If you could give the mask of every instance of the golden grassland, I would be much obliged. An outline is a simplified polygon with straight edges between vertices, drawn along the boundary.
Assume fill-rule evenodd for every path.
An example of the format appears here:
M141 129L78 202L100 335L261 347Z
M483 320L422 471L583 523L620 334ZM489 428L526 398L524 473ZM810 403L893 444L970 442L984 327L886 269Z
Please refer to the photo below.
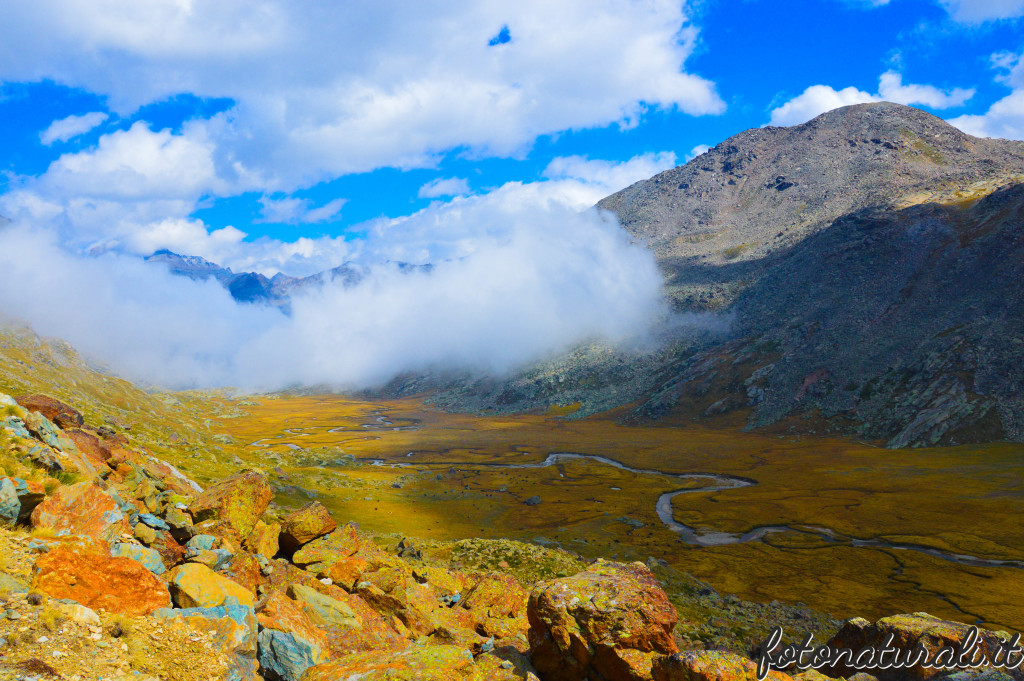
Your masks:
M340 518L351 518L368 530L430 538L497 537L554 542L585 555L633 559L660 558L724 591L750 600L800 602L837 615L874 617L915 610L1003 628L1024 629L1024 570L1008 567L972 567L909 550L853 547L794 532L769 535L765 541L717 547L688 546L662 524L655 513L655 500L664 492L702 484L659 475L637 474L590 461L573 461L545 468L500 469L481 465L540 462L551 452L576 452L609 457L633 467L674 473L710 472L756 479L757 486L675 497L675 519L699 528L739 533L762 525L823 526L847 537L913 544L990 559L1024 559L1024 446L1010 444L893 451L835 438L784 437L689 425L631 427L607 418L568 420L549 415L480 416L440 413L415 400L368 402L333 396L262 398L243 408L247 415L219 422L234 443L224 447L228 456L264 466L297 504L311 491ZM345 454L406 466L316 465ZM523 502L536 494L543 502L531 507Z

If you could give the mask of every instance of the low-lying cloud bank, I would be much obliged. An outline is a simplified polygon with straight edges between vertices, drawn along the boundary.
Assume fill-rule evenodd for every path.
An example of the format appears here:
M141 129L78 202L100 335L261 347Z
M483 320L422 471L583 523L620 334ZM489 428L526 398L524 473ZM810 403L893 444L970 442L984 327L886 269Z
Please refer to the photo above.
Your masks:
M0 230L0 313L29 322L39 334L65 338L83 353L106 362L130 378L175 388L232 385L251 390L272 390L300 384L350 389L377 385L402 372L444 367L501 373L596 337L617 341L642 335L664 311L660 277L651 252L631 241L611 216L593 210L578 212L560 202L522 201L499 193L464 200L381 225L366 236L365 251L398 260L435 265L430 272L401 273L391 264L374 265L371 275L354 287L331 285L296 296L290 317L275 308L237 304L217 282L193 282L131 255L110 252L94 257L65 249L53 228L20 219Z

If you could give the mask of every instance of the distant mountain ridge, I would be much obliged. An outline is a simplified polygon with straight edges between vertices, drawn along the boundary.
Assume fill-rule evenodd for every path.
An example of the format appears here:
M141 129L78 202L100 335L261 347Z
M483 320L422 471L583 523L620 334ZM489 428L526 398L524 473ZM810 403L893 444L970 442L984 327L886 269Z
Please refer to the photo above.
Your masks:
M293 277L278 273L270 278L255 272L234 273L230 268L226 268L198 256L182 255L166 249L160 249L144 259L148 262L166 266L172 274L198 280L215 279L225 287L236 301L247 303L271 304L287 310L292 295L330 283L340 282L344 287L356 285L367 275L369 268L348 263L307 277ZM387 262L404 272L429 271L433 265L415 265Z

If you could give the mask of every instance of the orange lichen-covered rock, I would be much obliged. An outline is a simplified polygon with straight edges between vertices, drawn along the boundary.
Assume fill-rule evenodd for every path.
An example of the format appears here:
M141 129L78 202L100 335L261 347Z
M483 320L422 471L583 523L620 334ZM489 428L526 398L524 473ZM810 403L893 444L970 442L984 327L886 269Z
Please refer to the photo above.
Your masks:
M333 582L350 592L361 577L363 573L370 569L370 564L365 560L357 556L351 556L342 558L332 564L323 574Z
M274 558L277 554L279 550L279 539L281 527L278 523L269 524L265 523L261 520L256 523L253 530L246 539L244 543L245 548L254 554L260 554L267 558Z
M168 573L168 580L177 606L183 608L206 608L237 604L248 607L253 607L255 599L252 592L235 582L215 572L206 566L196 563L189 563L177 567Z
M265 474L257 470L246 470L217 482L198 495L190 505L188 510L196 524L207 523L202 529L204 533L229 536L239 541L246 539L268 506L273 496L273 490Z
M626 564L598 561L588 569L574 576L538 584L530 596L527 610L532 661L541 677L571 681L580 681L590 675L614 681L630 678L622 670L637 662L623 653L629 650L650 653L672 654L678 651L671 634L678 616L651 570L641 563Z
M519 681L527 677L516 667L504 668L501 660L493 656L483 656L475 662L471 652L463 648L449 645L432 646L414 646L401 651L383 655L377 652L349 654L327 663L310 668L303 677L303 681L341 681L345 680L378 681L405 679L412 681Z
M477 624L476 629L496 638L502 639L526 634L529 626L524 616L530 596L511 575L494 573L483 576L461 602L459 606L471 612Z
M53 398L39 394L21 396L13 398L19 405L30 412L39 412L62 429L78 428L84 425L84 419L81 413L72 407Z
M272 629L293 634L322 649L326 650L328 646L327 635L307 612L308 607L304 608L302 603L292 599L281 592L275 592L266 601L257 613L257 618L262 628Z
M69 535L80 535L111 542L122 534L129 531L127 520L113 496L89 482L81 482L71 485L59 487L55 493L40 503L32 513L31 519L33 527L52 529L58 536Z
M112 452L105 442L101 441L97 436L87 431L75 428L64 431L65 435L73 442L81 454L82 454L95 466L101 469L107 467L107 463L112 456Z
M319 501L314 501L307 504L284 519L280 532L280 544L283 551L292 552L311 541L334 531L337 525L325 507Z
M656 657L651 670L654 681L757 681L757 664L750 659L725 651L687 651L669 655ZM766 678L770 681L791 681L791 676L771 669Z
M229 578L251 591L255 592L261 580L260 566L256 558L251 554L241 551L234 554L230 562L224 572Z
M75 553L63 548L56 548L40 556L36 563L33 587L56 599L70 599L94 610L101 608L114 612L135 615L148 615L158 609L170 606L170 595L166 585L143 565L131 559Z
M849 648L855 653L870 646L880 650L889 636L893 635L892 646L900 650L912 651L922 646L933 660L941 648L958 649L971 629L970 625L943 620L925 613L891 615L872 623L862 618L847 620L827 645L834 649ZM873 669L869 672L882 681L889 681L897 679L926 679L944 671L941 667L937 669L927 668L918 665L908 669ZM993 632L979 629L976 648L979 653L983 653L991 660L1000 646L1001 639ZM830 676L848 676L858 671L850 667L839 666L819 670Z
M280 620L294 627L296 621L288 613L296 613L295 607L300 609L305 619L320 630L326 638L327 649L333 656L368 650L396 650L408 646L409 642L397 634L390 621L377 613L358 597L347 593L340 588L323 584L307 573L298 572L285 588L293 598L284 595L284 589L273 592L260 611L260 617ZM301 631L296 628L296 636L319 646L316 641L300 636ZM281 631L292 631L281 624Z
M312 571L323 571L328 569L333 563L342 558L352 556L358 552L363 555L364 559L367 552L375 553L379 550L370 542L359 537L354 525L350 523L325 536L309 542L294 553L291 560L294 564Z

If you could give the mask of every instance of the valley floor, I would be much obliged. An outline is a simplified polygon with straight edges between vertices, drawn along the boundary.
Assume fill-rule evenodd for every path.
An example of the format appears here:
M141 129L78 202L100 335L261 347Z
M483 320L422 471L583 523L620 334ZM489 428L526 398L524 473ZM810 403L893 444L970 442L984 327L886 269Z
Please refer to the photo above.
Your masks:
M562 547L586 556L661 562L744 599L800 604L841 617L878 617L915 610L999 629L1024 629L1024 581L1024 446L1007 444L893 451L839 439L754 434L692 426L625 427L608 418L568 420L552 415L478 417L434 411L417 400L367 402L338 396L265 397L221 399L214 422L216 447L171 461L202 483L230 473L241 464L263 466L280 492L278 498L299 503L316 497L338 517L357 521L365 530L441 540L503 537ZM662 518L655 507L666 492L709 487L662 500ZM678 477L696 472L720 477ZM556 452L584 455L549 457Z

